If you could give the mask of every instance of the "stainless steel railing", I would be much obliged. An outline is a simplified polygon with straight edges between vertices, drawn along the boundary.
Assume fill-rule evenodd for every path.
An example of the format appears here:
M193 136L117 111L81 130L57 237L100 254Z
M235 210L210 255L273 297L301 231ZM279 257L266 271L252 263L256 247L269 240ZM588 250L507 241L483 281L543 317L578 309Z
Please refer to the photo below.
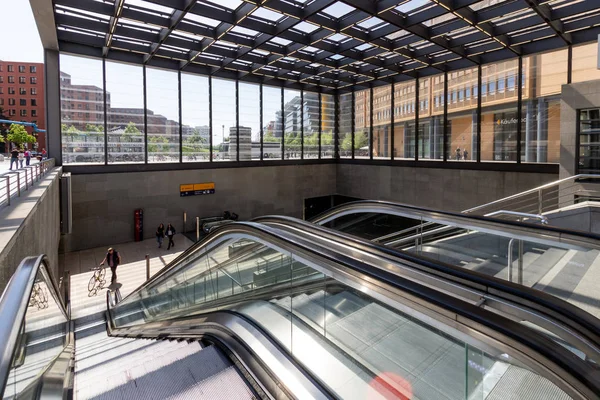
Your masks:
M0 175L0 208L6 207L11 205L11 200L24 194L33 187L55 166L55 159L48 159L25 167L7 171Z

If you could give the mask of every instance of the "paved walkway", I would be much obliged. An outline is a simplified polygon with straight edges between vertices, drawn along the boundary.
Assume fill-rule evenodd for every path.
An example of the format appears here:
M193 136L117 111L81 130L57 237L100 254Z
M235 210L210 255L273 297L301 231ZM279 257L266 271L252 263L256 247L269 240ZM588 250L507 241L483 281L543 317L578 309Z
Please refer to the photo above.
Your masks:
M0 174L5 172L8 171L9 171L10 165L10 157L6 158L8 157L4 156L4 161L0 161ZM37 159L31 159L30 161L30 165L33 165L38 163ZM25 165L25 160L23 163L24 167Z
M193 243L182 235L178 234L174 239L176 246L167 251L165 242L162 248L158 248L155 239L150 239L139 242L133 242L112 246L120 253L122 262L117 270L118 282L122 284L121 291L123 298L135 290L145 281L146 269L145 254L150 255L150 267L151 275L155 274L185 250L190 247ZM106 290L101 290L97 294L89 296L88 283L93 273L90 269L100 264L106 253L107 247L97 248L67 253L59 256L59 263L61 270L69 270L70 272L72 318L75 319L101 312L106 311ZM107 285L110 284L111 271L107 267L106 276Z

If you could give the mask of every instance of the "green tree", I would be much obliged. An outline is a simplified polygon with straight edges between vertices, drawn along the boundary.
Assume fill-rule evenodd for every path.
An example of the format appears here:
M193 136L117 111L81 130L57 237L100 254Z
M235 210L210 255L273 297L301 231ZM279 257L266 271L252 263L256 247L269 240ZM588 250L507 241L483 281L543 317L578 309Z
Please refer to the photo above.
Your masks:
M162 145L158 143L168 143L168 139L162 136L153 136L149 138L150 145L149 143L148 146L148 152L152 153L169 151L168 150L168 146Z
M333 145L333 133L331 132L323 132L321 136L321 144L324 146L329 146Z
M7 136L8 141L13 143L20 148L23 144L28 143L36 143L36 138L32 135L30 135L22 125L12 124L9 129L9 133Z
M354 147L355 149L359 149L363 147L368 146L368 135L365 133L357 133L355 136L355 143Z
M76 136L80 133L76 127L72 125L68 126L65 124L61 124L62 135L67 138L68 138L72 141L75 136Z
M129 122L127 126L125 127L124 132L125 133L133 134L137 134L141 133L139 129L137 127L134 122Z
M351 151L352 149L352 134L346 134L341 144L341 149L345 151Z
M134 136L139 136L141 132L133 122L129 122L120 138L121 142L128 143L134 142L133 141Z

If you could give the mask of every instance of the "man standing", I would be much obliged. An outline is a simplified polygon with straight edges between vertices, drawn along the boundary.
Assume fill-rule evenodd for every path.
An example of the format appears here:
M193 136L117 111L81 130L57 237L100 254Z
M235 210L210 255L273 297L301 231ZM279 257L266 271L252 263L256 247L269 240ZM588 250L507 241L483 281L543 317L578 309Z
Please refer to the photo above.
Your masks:
M166 234L169 240L168 247L167 249L169 250L172 245L174 247L173 237L175 234L175 228L169 223L166 229Z
M106 261L110 267L112 275L111 278L111 285L117 281L117 277L116 270L121 261L120 255L117 251L112 248L108 248L108 251L104 259L100 264L101 267Z
M8 169L12 170L13 164L14 163L16 167L15 169L18 169L18 160L19 152L16 147L13 147L12 151L11 149L11 155L10 168Z

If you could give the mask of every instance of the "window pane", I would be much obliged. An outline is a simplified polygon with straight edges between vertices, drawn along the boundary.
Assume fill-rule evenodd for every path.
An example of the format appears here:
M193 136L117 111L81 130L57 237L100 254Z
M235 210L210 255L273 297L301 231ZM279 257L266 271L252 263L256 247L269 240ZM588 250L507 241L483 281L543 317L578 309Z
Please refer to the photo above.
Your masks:
M259 112L260 100L260 85L243 83L239 82L239 118L240 152L240 161L255 160L260 160L260 116Z
M333 138L334 134L335 106L334 96L327 94L321 94L321 112L322 110L321 119L321 158L333 158L334 154L334 143Z
M596 174L600 173L600 109L596 108L595 109L581 110L580 115L579 140L579 158L577 166L577 174Z
M105 162L104 143L104 102L102 60L97 60L60 54L61 71L60 76L61 98L61 123L63 163L68 164L96 164Z
M419 80L419 141L418 145L419 149L418 157L423 160L432 159L443 159L443 107L433 107L433 99L444 92L444 74L431 77L423 78Z
M297 159L301 158L302 136L301 121L301 102L300 91L295 90L285 89L284 92L284 131L285 159Z
M504 79L511 82L516 79L518 72L518 59L509 60L482 66L482 84L481 149L481 161L493 161L516 162L517 158L516 148L517 144L517 108L518 88L510 89L501 93L496 90L498 79ZM487 91L483 90L487 82Z
M281 89L275 87L263 86L263 156L265 160L282 159L281 142L283 129L282 110L282 96Z
M395 138L394 143L394 157L398 159L414 159L415 135L415 80L404 82L394 84L394 134Z
M338 144L340 158L352 158L352 121L353 93L348 93L339 95L339 104L338 125L339 127Z
M319 105L319 97L318 93L308 92L304 92L303 97L304 103L303 108L304 140L304 158L318 158L319 154L318 148L319 132L319 120L320 116Z
M369 158L370 131L371 123L370 119L371 115L371 96L370 89L367 89L355 92L355 121L354 140L355 158Z
M378 87L373 89L373 157L379 159L391 159L391 91L392 85L388 86Z
M148 158L148 163L175 162L179 162L179 118L178 77L176 72L148 68L146 69L147 95Z
M237 161L237 150L234 145L230 147L230 140L236 140L237 133L236 118L236 90L234 81L218 79L212 79L212 123L213 145L213 155L215 161Z
M108 115L108 163L144 163L145 159L144 130L143 72L142 67L112 62L106 62L106 80Z
M561 85L567 83L568 53L566 49L549 53L535 55L523 58L523 85L521 130L522 128L521 158L522 162L543 162L558 163L560 158L560 103Z
M210 160L210 137L209 114L209 77L189 74L181 74L182 104L182 110L183 162L201 162Z
M477 161L477 111L478 95L477 90L478 68L471 68L469 69L448 73L448 94L447 98L448 102L448 125L447 129L448 135L447 149L446 149L448 161ZM438 95L438 102L443 110L444 95ZM452 93L459 93L454 100L452 97Z

